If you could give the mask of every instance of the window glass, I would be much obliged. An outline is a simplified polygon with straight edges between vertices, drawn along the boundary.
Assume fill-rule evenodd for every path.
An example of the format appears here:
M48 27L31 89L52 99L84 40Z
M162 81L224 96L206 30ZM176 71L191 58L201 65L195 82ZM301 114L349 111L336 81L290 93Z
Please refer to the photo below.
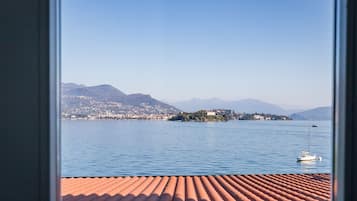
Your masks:
M146 196L153 195L156 188L159 197L166 193L170 196L195 189L195 196L202 198L206 195L198 193L201 184L211 201L214 197L242 199L239 193L251 200L288 199L312 199L329 200L329 179L332 163L332 132L331 125L333 34L333 0L270 1L198 0L148 1L132 0L108 1L62 0L62 157L63 195L82 199L73 192L83 193L92 191L99 197L105 194L137 197L147 189ZM69 180L68 177L104 177L110 177L106 180ZM114 180L115 176L138 176L131 180L127 177L128 183ZM187 177L202 175L238 175L230 177ZM94 188L104 183L108 185L97 192ZM87 182L88 186L76 187L76 183ZM172 176L165 181L154 176ZM210 187L218 191L215 196ZM139 176L153 176L144 178Z

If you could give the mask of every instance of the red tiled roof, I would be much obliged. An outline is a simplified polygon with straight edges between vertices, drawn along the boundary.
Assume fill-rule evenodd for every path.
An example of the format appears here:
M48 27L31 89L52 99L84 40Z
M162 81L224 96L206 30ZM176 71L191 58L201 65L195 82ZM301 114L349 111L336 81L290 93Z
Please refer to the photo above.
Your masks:
M330 174L272 174L270 175L230 175L208 176L175 176L119 177L91 177L69 178L62 178L62 191L63 201L165 201L232 201L237 200L248 201L252 200L257 201L274 201L272 200L286 201L290 200L297 201L321 201L330 199Z

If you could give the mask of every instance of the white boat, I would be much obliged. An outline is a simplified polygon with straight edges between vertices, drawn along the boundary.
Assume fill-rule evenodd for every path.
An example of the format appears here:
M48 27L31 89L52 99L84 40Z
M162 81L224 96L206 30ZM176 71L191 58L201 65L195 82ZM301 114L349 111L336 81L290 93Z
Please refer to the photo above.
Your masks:
M310 154L308 151L302 151L298 157L297 156L297 160L298 162L305 161L311 161L322 160L322 158L315 155Z
M302 151L298 157L297 158L297 162L312 161L322 160L322 157L320 157L316 155L311 154L310 151L311 132L310 127L308 133L309 131L308 144L308 151ZM316 125L315 127L317 127Z

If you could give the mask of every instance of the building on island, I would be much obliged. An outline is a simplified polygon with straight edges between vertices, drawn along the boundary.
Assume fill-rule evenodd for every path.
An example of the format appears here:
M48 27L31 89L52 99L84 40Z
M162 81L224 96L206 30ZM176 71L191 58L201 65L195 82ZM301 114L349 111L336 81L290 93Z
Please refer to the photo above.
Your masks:
M212 111L207 111L206 114L208 116L216 116L216 112Z
M253 117L254 120L265 120L265 117L262 115L258 114L254 114Z

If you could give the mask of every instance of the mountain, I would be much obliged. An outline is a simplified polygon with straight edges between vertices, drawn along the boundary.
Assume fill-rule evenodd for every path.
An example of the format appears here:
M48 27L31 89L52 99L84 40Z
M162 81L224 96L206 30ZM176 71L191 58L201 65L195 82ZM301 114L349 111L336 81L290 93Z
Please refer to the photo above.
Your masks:
M65 93L73 89L85 87L85 85L81 85L73 83L62 83L61 85L62 93Z
M331 107L319 107L315 108L301 112L295 113L290 115L290 119L291 118L294 120L331 120L332 118L332 111Z
M191 99L191 100L172 103L171 104L180 109L184 111L191 112L197 111L201 109L215 109L219 108L230 109L240 113L256 113L254 112L263 113L267 113L281 115L286 115L290 112L276 105L258 100L254 99L245 99L234 101L227 101L215 98L212 99Z
M113 86L106 84L94 86L89 86L73 83L62 83L62 113L68 116L75 115L85 115L96 116L105 114L118 115L170 115L179 113L180 111L191 112L210 109L230 109L240 113L260 113L282 115L292 114L289 117L295 120L327 120L331 119L331 107L320 107L300 112L290 113L291 110L286 110L279 106L269 103L254 99L245 99L234 101L227 101L216 98L208 99L193 99L186 101L177 102L170 104L165 103L154 98L149 95L138 93L130 94L126 94Z
M62 83L62 113L68 116L75 115L84 116L88 115L95 116L106 114L119 115L145 115L168 114L177 114L180 110L170 105L153 98L149 95L137 93L128 95L116 88L110 85L86 86L73 83Z
M83 87L76 88L66 91L68 92L64 92L65 95L72 96L82 96L91 97L99 101L106 101L121 102L125 100L126 96L127 95L110 85L97 85L99 86Z

